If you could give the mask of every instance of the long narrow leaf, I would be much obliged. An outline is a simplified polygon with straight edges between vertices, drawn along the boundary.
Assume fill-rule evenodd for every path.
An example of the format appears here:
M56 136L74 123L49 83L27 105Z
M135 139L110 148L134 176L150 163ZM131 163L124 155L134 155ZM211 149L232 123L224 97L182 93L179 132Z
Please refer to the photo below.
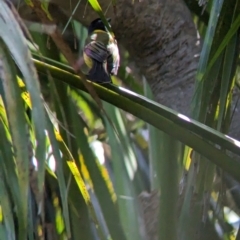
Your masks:
M101 207L107 226L112 238L117 240L118 239L126 239L119 220L119 216L116 208L116 204L112 201L111 194L103 177L100 172L96 162L96 158L93 153L88 143L87 138L84 132L84 126L83 122L79 119L76 114L76 110L70 112L72 112L72 118L75 119L74 130L76 137L76 141L77 141L85 161L84 161L87 167L91 177L92 183L93 181L94 191L95 191ZM72 106L74 110L76 107ZM78 119L78 124L76 121ZM112 222L114 218L114 223Z
M106 84L103 86L96 84L92 84L95 88L98 95L104 100L124 110L132 113L136 116L155 126L159 129L165 128L161 124L157 123L156 119L151 115L147 116L147 112L153 112L160 116L165 118L174 125L182 127L195 134L201 138L217 144L218 145L223 148L231 151L237 154L240 154L240 141L233 139L226 135L222 134L215 130L207 126L166 107L148 99L142 96L124 88ZM86 91L86 90L79 80L77 76L72 74L65 70L59 69L48 64L42 63L38 60L34 60L37 65L37 70L45 72L46 67L51 72L52 76L77 88ZM184 136L178 136L182 139L184 139Z
M238 141L222 134L200 123L175 112L175 111L149 100L137 94L125 89L115 87L111 85L106 86L109 88L93 84L98 94L103 100L107 101L124 110L129 112L171 135L182 142L191 147L228 172L238 179L240 179L238 170L238 164L232 159L216 147L208 142L211 141L226 149L238 154L240 153L240 145ZM86 91L84 87L78 79L79 78L66 71L58 69L56 72L56 68L46 64L42 64L36 60L38 71L45 71L46 66L53 76L58 79L68 83L75 87Z
M204 86L202 82L204 74L206 71L207 66L209 59L209 57L213 40L218 20L221 10L223 2L223 0L213 0L212 5L209 22L207 30L205 37L202 51L200 57L198 70L196 76L196 81L195 94L193 99L192 108L192 116L196 119L202 121L204 120L204 117L205 113L201 113L202 109L201 105L203 103L199 100L202 95L204 90Z
M0 78L4 93L3 97L6 108L7 116L9 124L16 161L17 172L20 190L20 196L19 210L22 214L22 223L20 226L19 235L19 239L25 239L27 235L27 201L25 201L26 196L28 196L29 165L28 150L28 141L27 137L26 128L27 124L25 119L24 112L23 102L21 100L20 90L17 83L15 70L9 54L4 44L1 39L0 44L0 51L1 67Z
M105 103L104 104L107 113L115 124L117 131L119 135L119 139L115 134L111 126L107 122L106 126L109 139L109 145L111 146L113 166L114 173L116 185L116 190L121 221L126 235L126 239L131 240L137 240L143 239L139 231L141 227L139 221L140 217L138 209L136 194L136 186L133 185L133 180L136 176L137 168L137 163L136 158L133 153L122 118L121 119L120 111L109 104Z
M1 16L0 21L0 35L7 47L23 75L24 81L25 79L27 89L30 93L32 105L33 107L32 114L34 125L34 129L36 134L36 138L38 142L36 149L36 157L38 161L38 184L40 193L42 193L43 187L44 177L45 155L46 150L45 147L45 140L46 138L44 130L45 128L45 115L41 97L37 74L31 58L30 52L28 48L26 40L20 27L13 14L9 8L5 1L0 1L0 12Z

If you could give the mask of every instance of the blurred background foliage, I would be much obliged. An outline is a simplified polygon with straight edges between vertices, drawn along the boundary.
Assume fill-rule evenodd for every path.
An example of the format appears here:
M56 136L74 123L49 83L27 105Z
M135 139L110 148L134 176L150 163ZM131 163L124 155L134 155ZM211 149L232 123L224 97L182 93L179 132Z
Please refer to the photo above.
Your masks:
M59 239L103 240L107 239L120 240L151 240L240 239L239 224L240 204L240 142L226 135L237 110L239 81L239 44L240 4L238 0L214 0L184 1L188 8L200 37L195 44L201 46L198 65L194 75L194 89L189 106L188 116L160 104L154 101L156 95L147 75L134 65L134 56L120 43L121 64L118 75L112 78L113 84L98 85L87 82L83 75L75 75L71 67L76 58L82 51L87 34L85 20L81 21L74 17L79 1L75 6L71 1L67 1L71 6L72 14L65 14L49 2L25 1L24 10L33 9L38 17L37 21L33 15L27 17L20 10L23 2L0 0L0 179L0 239L14 240ZM85 5L90 4L93 10L106 19L97 0L89 0ZM113 12L118 11L118 2L110 1L108 5ZM91 18L86 11L82 17ZM185 7L179 10L184 17ZM236 128L240 130L240 124L237 120ZM169 0L160 2L170 4ZM18 10L23 18L19 17Z

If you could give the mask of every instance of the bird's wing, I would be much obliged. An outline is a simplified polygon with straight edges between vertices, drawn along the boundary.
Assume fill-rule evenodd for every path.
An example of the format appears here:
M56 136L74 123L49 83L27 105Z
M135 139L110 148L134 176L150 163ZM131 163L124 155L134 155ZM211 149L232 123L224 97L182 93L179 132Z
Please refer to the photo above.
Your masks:
M103 43L98 41L92 41L84 47L84 54L85 54L89 57L101 63L102 63L107 60L109 53L107 49Z

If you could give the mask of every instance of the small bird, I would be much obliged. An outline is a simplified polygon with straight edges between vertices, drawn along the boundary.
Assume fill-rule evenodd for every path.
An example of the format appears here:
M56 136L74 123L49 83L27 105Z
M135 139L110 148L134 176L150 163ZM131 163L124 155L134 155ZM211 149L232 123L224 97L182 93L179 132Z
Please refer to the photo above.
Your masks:
M83 52L83 57L79 58L74 67L76 73L80 69L86 76L90 80L94 82L101 83L107 83L112 82L111 75L117 75L120 59L118 47L116 40L106 28L104 24L100 18L98 18L92 21L88 29L88 38L86 39L85 46ZM107 19L109 23L112 19Z

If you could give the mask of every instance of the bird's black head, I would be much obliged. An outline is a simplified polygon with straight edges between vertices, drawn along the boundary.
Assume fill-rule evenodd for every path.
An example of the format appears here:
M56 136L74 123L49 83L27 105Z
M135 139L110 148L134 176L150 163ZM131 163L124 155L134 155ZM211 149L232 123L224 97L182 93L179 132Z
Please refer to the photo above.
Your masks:
M98 18L93 21L91 23L88 28L88 33L89 35L92 34L93 31L97 30L101 30L106 31L106 28L104 24L100 18ZM111 18L107 19L110 24L111 19L109 19Z

